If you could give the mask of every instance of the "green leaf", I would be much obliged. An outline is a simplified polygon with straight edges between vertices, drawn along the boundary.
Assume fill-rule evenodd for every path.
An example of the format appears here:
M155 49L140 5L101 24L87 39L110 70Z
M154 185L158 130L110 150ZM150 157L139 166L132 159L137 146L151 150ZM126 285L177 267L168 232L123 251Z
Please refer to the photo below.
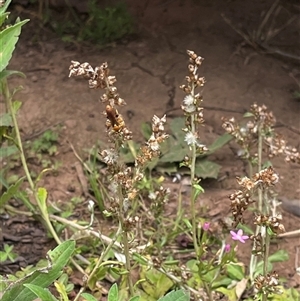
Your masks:
M1 7L0 8L0 15L4 14L6 11L11 1L12 0L6 0L8 1L4 1L4 5Z
M3 114L0 117L0 125L3 126L11 126L12 124L12 119L11 114L7 113Z
M31 290L37 297L44 301L58 301L58 299L57 299L53 296L49 290L50 289L41 288L40 286L31 284L24 284L24 286Z
M151 125L148 123L143 123L141 127L141 131L144 138L147 140L149 139L152 133Z
M98 299L97 299L93 296L91 294L85 293L83 293L80 295L88 301L98 301Z
M226 133L221 136L220 136L209 146L208 147L208 152L204 155L208 155L213 153L217 150L221 148L225 145L234 138L234 137L227 133Z
M14 101L12 105L14 113L17 114L18 110L21 108L22 104L22 102L18 101Z
M22 177L15 183L8 188L6 192L4 192L0 198L0 208L4 206L6 202L10 200L18 191L20 186L23 182L25 178L26 177Z
M204 193L204 191L203 187L202 187L198 184L193 184L193 199L196 200L200 193Z
M70 240L64 242L58 246L52 251L49 251L48 254L52 261L52 265L48 271L44 272L37 270L12 284L4 293L2 297L1 301L31 301L36 298L35 294L28 288L25 287L24 284L31 284L36 285L42 288L45 288L52 284L62 273L63 268L67 264L75 249L75 242Z
M217 289L217 291L223 293L227 298L227 300L234 301L238 301L238 299L236 295L235 288L229 289L228 289L224 287L221 287Z
M43 210L47 210L47 206L46 202L47 198L47 190L45 188L41 187L39 187L38 190L37 194L38 198L38 200L40 204L43 209Z
M172 291L170 292L166 295L160 298L158 301L189 301L190 299L190 297L189 292L185 291L181 289L182 290Z
M254 114L250 112L246 112L243 116L243 117L248 118L249 117L253 117L254 115Z
M1 14L0 17L0 28L2 26L4 22L8 17L10 13L8 12Z
M260 274L264 275L263 274L264 270L264 262L262 261L260 261L257 265L255 269L254 277L255 277ZM273 266L271 262L269 260L267 263L267 271L270 272L273 268Z
M114 283L111 287L108 294L108 301L118 301L118 287L116 283Z
M1 147L0 150L0 158L6 158L12 155L17 153L18 152L18 148L14 145L12 145L5 147Z
M179 168L178 169L178 164L174 162L175 163L168 163L160 164L156 167L156 171L158 171L158 172L163 174L164 173L169 175L173 174L177 172Z
M140 297L138 296L137 296L130 298L130 300L128 301L139 301Z
M163 295L170 290L170 289L173 285L173 283L167 276L160 272L154 269L147 270L147 268L143 266L143 269L141 273L141 278L145 278L147 281L141 283L141 285L146 293L150 296L157 299Z
M176 139L177 140L186 145L186 142L184 142L185 134L185 132L181 129L186 128L185 122L185 118L181 117L177 117L177 118L172 119L170 123L170 128L173 134L173 135Z
M138 263L142 265L147 265L148 263L148 262L141 254L134 252L133 255L133 259Z
M231 279L238 280L238 281L242 280L245 276L244 274L245 274L242 266L238 264L234 264L232 261L231 263L227 265L227 271L228 275Z
M221 287L230 287L228 286L232 283L232 279L231 279L227 277L218 277L221 279L214 280L212 284L212 289L215 290Z
M268 257L268 261L273 263L274 262L283 262L288 260L289 259L289 255L287 251L285 250L279 250L277 251Z
M19 38L19 36L21 32L21 28L24 24L28 22L29 21L28 19L19 22L7 28L0 32L0 42L1 46L0 55L0 72L2 72L7 66L12 56L12 54L15 48L15 46Z
M215 163L204 158L196 161L195 172L197 177L204 179L208 178L212 178L217 179L221 166L216 163Z
M2 70L4 71L0 72L0 81L13 75L17 75L21 77L26 78L26 75L23 73L19 71L9 70Z

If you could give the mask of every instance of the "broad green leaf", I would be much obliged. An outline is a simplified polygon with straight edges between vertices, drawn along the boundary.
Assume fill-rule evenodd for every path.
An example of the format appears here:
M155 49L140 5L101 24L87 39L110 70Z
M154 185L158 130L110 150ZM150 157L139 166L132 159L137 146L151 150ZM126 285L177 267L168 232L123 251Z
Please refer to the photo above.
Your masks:
M27 20L29 19L18 22L10 27L8 27L0 32L0 42L1 46L0 55L0 72L2 72L7 66L12 56L12 54L15 48L15 46L19 38L19 36L21 32L21 28L24 24L28 22L30 20Z
M227 300L234 301L238 301L238 299L236 295L235 288L229 289L228 289L224 287L221 287L217 289L217 291L223 293L227 298Z
M204 155L208 155L213 153L217 150L221 148L225 145L234 138L230 135L231 134L226 133L221 136L218 137L212 144L208 146L208 152Z
M20 186L23 182L25 178L26 177L22 177L14 184L9 187L6 192L4 192L0 198L0 208L4 206L7 201L8 201L17 193Z
M232 261L230 264L228 264L226 269L229 277L232 279L240 281L241 280L245 277L243 268L242 266L238 264L234 264Z
M287 261L289 259L289 255L287 251L285 250L279 250L269 256L268 259L269 262L280 262Z
M185 122L185 118L181 117L177 117L177 118L172 119L170 123L170 128L174 137L175 137L177 141L181 142L181 143L186 145L186 143L184 140L185 136L185 132L183 132L182 128L186 128Z
M127 164L129 163L133 163L135 159L133 153L129 147L124 147L126 148L121 148L120 151L122 161ZM133 151L138 153L139 145L133 141L130 143L132 144L131 146L133 149Z
M114 283L111 287L108 294L108 301L118 301L118 287L116 283Z
M85 293L83 293L80 295L88 301L98 301L98 299L97 299L93 296L91 294Z
M197 177L204 179L208 178L212 178L217 179L221 166L216 163L215 163L204 158L196 161L195 172Z
M158 271L154 269L146 270L146 266L142 271L141 274L141 278L145 278L147 281L141 283L141 287L142 286L144 291L150 296L157 299L158 298L162 296L167 292L168 292L173 285L173 282L165 275Z
M190 299L190 297L189 292L185 291L181 289L180 290L174 291L169 292L168 294L160 298L158 301L189 301Z
M221 279L214 280L212 284L212 289L214 289L214 290L221 287L227 287L232 283L232 279L231 279L227 277L223 276L224 277L218 277Z
M0 117L0 126L11 126L12 124L12 119L11 114L7 113L3 114Z
M9 145L11 146L1 147L0 150L0 158L6 158L17 153L19 151L17 147L14 145Z
M187 154L189 151L187 145L182 144L182 143L174 138L175 137L170 136L167 141L163 144L161 148L162 156L159 161L160 162L164 163L181 162Z
M175 161L174 163L169 163L159 164L156 168L156 170L160 173L168 174L169 175L174 174L179 171L178 165Z
M264 262L262 261L260 261L257 265L255 270L254 277L259 276L257 275L261 274L263 275L264 267ZM273 264L269 261L268 260L267 267L267 271L270 272L273 268Z
M25 74L19 71L9 70L2 70L4 71L0 72L0 81L13 75L17 75L24 78L27 76Z
M25 287L24 284L31 284L36 285L42 288L46 288L50 285L60 276L65 265L67 264L75 249L75 242L70 240L64 242L58 246L53 250L48 252L48 254L51 259L52 265L48 271L44 272L37 270L21 279L17 281L10 287L5 291L2 297L1 301L31 301L36 298L35 294L28 288Z
M31 290L37 297L44 301L57 301L59 300L55 298L47 288L41 288L40 286L31 284L24 284L24 286Z
M151 125L148 123L143 123L141 127L141 131L144 138L147 140L149 139L152 133Z

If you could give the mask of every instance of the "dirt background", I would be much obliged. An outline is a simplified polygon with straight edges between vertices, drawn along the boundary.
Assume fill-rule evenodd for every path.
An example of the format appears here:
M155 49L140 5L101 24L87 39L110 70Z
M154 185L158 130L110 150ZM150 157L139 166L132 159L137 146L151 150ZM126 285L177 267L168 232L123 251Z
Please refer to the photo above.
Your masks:
M12 79L10 87L22 84L24 88L17 96L23 103L19 118L23 140L31 140L47 129L61 126L57 160L62 163L56 176L47 176L42 183L49 191L49 200L67 202L74 196L79 196L83 194L74 165L77 161L68 141L72 143L80 155L86 156L84 149L91 148L97 141L106 139L104 108L99 101L100 91L90 91L86 81L68 78L70 61L89 62L93 67L107 61L112 73L118 78L117 86L121 95L128 104L121 112L137 140L143 139L140 132L142 122L150 121L154 114L161 116L167 111L169 119L180 115L180 104L184 96L178 86L184 83L184 78L187 73L187 48L206 58L199 72L208 80L203 90L206 126L203 130L203 137L212 140L222 133L221 116L241 118L253 103L264 104L274 113L278 121L277 129L293 145L299 148L300 116L300 101L293 98L292 92L298 89L296 81L300 81L300 61L272 53L257 50L240 44L245 41L222 19L222 13L239 29L249 33L256 31L264 15L274 1L242 1L190 0L140 1L126 0L135 18L136 35L103 49L93 45L66 44L47 28L41 29L31 10L18 5L13 8L19 11L21 19L29 17L32 21L25 25L9 68L22 71L27 75L27 79ZM229 203L227 196L237 187L235 177L245 175L245 167L236 155L237 147L233 143L214 155L214 160L221 165L220 181L204 181L205 192L199 203L219 209L218 214L227 214ZM37 262L52 245L36 222L18 219L17 223L1 220L5 243L14 241L10 235L17 237L28 235L27 242L15 241L16 251L20 247L20 257L28 263ZM298 14L298 18L267 44L300 58L300 10L298 1L284 1L282 10L275 22L275 27L279 27L292 17ZM280 175L279 194L292 199L299 198L300 190L299 166L286 164L280 158L273 161L276 170ZM300 266L295 255L300 245L300 237L283 238L274 245L273 249L286 249L290 256L289 261L276 266L282 276L287 278L289 286L300 287L300 278L295 273L295 267ZM284 224L288 232L299 228L299 219L284 211ZM246 256L241 251L241 259L248 263ZM176 203L168 205L175 210ZM173 187L175 195L177 190Z

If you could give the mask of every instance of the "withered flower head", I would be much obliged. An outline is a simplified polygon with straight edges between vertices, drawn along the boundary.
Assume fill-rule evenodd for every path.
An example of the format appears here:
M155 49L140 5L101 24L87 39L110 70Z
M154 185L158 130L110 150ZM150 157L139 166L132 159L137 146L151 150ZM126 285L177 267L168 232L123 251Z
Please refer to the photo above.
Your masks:
M254 283L255 287L258 291L259 292L265 295L272 294L280 294L282 293L280 289L278 288L279 282L279 276L277 272L275 271L268 274L264 276L263 275L259 275L255 278Z
M143 147L141 147L140 151L141 151L139 155L137 156L135 164L137 167L141 167L145 165L146 163L151 161L153 157L155 157L159 156L160 152L160 144L165 141L168 137L168 136L165 132L164 124L166 123L166 115L165 115L161 118L157 117L159 116L154 115L152 119L152 133L150 137Z
M102 102L108 102L105 109L105 114L107 118L106 125L109 134L113 139L121 141L132 140L132 132L128 130L128 129L122 116L115 107L127 104L118 94L117 89L114 85L116 82L116 76L109 76L108 64L104 63L94 69L89 63L80 63L76 61L72 61L69 69L70 71L69 76L80 76L89 79L89 88L94 89L100 88L105 90L104 94L100 97Z

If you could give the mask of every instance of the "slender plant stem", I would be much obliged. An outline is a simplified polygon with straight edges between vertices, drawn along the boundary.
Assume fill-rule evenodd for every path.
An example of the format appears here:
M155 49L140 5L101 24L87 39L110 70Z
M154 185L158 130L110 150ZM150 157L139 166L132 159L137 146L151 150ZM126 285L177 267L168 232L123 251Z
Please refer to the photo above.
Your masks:
M265 277L268 273L268 260L270 248L270 236L268 232L268 229L266 229L265 234L264 254L263 271ZM266 301L268 297L268 294L263 294L263 296L262 301Z
M131 269L130 256L129 249L128 234L127 232L123 232L123 237L124 253L126 260L125 265L128 272L127 276L127 280L131 297L135 296L134 295L134 289L131 274Z
M191 194L190 201L192 216L192 228L193 242L196 255L197 259L199 255L199 249L197 237L197 229L196 218L195 197L196 193L194 185L195 177L196 155L196 147L195 143L192 143L191 148L191 164L190 168L191 176ZM195 136L196 134L196 123L195 116L193 113L191 116L191 131ZM195 96L195 88L193 83L192 86L191 96L194 98ZM195 68L194 72L196 73L197 72L197 68Z
M258 132L258 163L257 172L260 172L262 168L262 141L263 143L262 130L261 125L259 125ZM251 282L253 282L254 278L254 274L257 264L257 255L252 252L250 260L249 271ZM262 189L258 189L258 208L257 208L259 213L262 214L263 206L263 196ZM261 227L260 226L256 226L255 235L257 235L261 231ZM252 251L256 250L256 243L254 240L253 244Z
M31 190L33 193L40 211L40 213L46 226L50 232L57 243L60 244L61 242L54 229L52 225L47 212L45 212L41 206L36 189L35 183L34 183L30 174L25 156L18 124L15 110L13 106L11 93L10 95L8 84L5 78L2 83L4 97L8 110L11 115L16 135L16 139L18 147L20 152L20 156L23 168L28 182ZM29 202L31 204L28 209L32 211L33 205ZM35 213L35 210L32 212Z
M120 224L119 226L122 230L122 241L124 249L125 263L125 267L128 273L127 276L127 282L129 289L129 291L132 298L134 295L134 289L131 277L130 275L131 271L131 267L130 258L131 260L130 254L128 238L128 234L125 228L125 219L124 200L121 186L120 185L118 190L119 198L119 220Z
M32 191L34 191L35 187L28 168L24 152L22 143L19 129L16 117L16 113L14 108L13 107L11 93L10 95L8 84L6 79L4 79L2 83L4 97L6 104L8 110L11 115L14 126L14 128L16 135L16 139L18 147L20 152L20 156L24 171L29 184Z

